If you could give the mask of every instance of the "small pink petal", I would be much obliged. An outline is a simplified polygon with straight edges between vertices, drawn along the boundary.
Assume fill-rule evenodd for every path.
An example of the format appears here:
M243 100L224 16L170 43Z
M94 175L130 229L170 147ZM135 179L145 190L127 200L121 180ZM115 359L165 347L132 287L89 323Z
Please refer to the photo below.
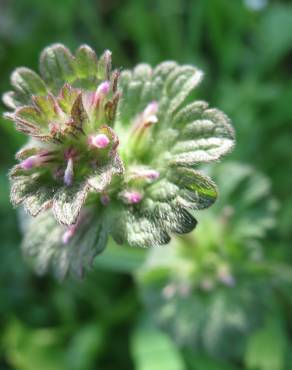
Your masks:
M22 169L27 170L29 170L36 166L40 163L40 160L38 156L31 156L26 159L22 161L20 165Z
M145 170L144 176L150 180L155 180L159 178L160 174L159 172L155 170L149 169L150 170Z
M124 202L128 204L135 204L140 203L143 198L143 195L139 192L134 190L132 191L125 191L121 193L121 197Z
M129 194L128 198L130 202L131 203L135 204L140 202L141 201L143 197L142 196L139 192L133 192Z
M105 81L101 83L98 87L96 91L96 92L99 96L101 94L103 95L107 95L109 93L110 89L110 83L109 81Z
M146 107L143 113L144 117L148 117L151 116L156 115L158 111L158 103L157 101L153 101L149 103Z
M134 169L133 169L129 176L130 179L138 179L154 181L160 177L160 175L159 171L153 169L141 168L136 168Z
M95 136L92 136L90 139L91 146L92 145L100 149L107 147L110 142L109 138L104 134L99 134Z

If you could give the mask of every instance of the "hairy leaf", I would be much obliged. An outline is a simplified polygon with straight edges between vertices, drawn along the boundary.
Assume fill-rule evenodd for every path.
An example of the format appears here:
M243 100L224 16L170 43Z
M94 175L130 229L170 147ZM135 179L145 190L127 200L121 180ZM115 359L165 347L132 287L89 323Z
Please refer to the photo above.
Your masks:
M133 247L153 247L161 245L166 244L170 241L170 237L167 233L159 224L154 218L140 214L139 210L134 209L127 209L124 207L116 211L113 224L112 235L115 241L119 244L127 243L129 245Z
M102 217L97 217L90 213L84 215L74 234L67 244L62 244L62 237L67 229L58 224L50 212L46 212L31 221L22 244L22 248L25 254L31 259L32 263L39 274L43 274L51 267L58 278L62 279L70 272L79 277L83 275L84 268L88 268L92 263L94 257L104 249L107 241L107 229L103 225Z
M42 76L55 93L60 87L66 82L70 83L74 74L73 56L69 50L61 44L53 44L45 49L42 53L40 59L40 71Z
M70 187L65 186L58 190L54 197L53 208L54 214L57 220L62 224L66 225L70 225L75 224L80 213L82 207L84 203L89 190L87 184L77 184Z

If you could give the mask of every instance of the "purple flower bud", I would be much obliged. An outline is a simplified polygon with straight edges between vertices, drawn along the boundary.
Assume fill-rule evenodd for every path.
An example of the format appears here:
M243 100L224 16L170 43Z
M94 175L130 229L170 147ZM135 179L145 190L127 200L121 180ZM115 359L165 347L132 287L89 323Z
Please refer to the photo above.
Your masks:
M137 180L135 179L142 180L147 180L152 181L156 180L160 177L160 173L157 170L145 168L141 167L142 168L137 167L137 168L132 169L129 174L129 180Z
M144 110L144 111L139 114L133 126L133 134L138 138L135 140L143 140L143 134L145 137L145 132L148 131L147 129L158 122L157 111L158 113L158 104L156 101L152 101L154 102L149 103Z
M156 101L152 101L154 102L149 103L145 109L142 114L143 122L144 126L147 126L152 125L158 122L157 114L158 110L158 104Z
M101 95L99 94L106 95L109 93L110 89L110 83L109 81L105 81L101 83L98 87L96 91L96 94Z
M73 178L74 174L73 169L73 159L71 158L70 157L67 163L67 166L65 170L64 177L64 182L67 186L71 186L73 182Z
M95 136L91 136L89 139L89 142L91 145L100 149L107 147L110 142L109 138L104 134L99 134Z
M149 170L146 176L150 179L153 180L155 180L159 178L160 174L158 171L154 170Z
M147 170L145 170L141 171L141 177L144 177L148 179L149 180L155 180L159 178L160 174L158 171L151 169Z
M110 203L110 198L108 194L102 194L100 198L101 203L106 206Z
M24 160L20 163L20 167L25 170L29 170L35 167L40 166L44 163L49 163L52 159L55 153L54 151L49 151L43 150L45 151L40 152L37 154L29 157Z
M96 90L93 94L92 97L92 101L91 106L93 107L97 107L99 104L100 100L108 94L110 90L110 82L108 81L104 81L98 86Z
M135 204L140 203L143 198L143 196L140 192L133 190L127 190L120 193L120 195L122 200L127 204Z
M37 155L33 155L35 156L31 156L26 159L22 161L20 165L23 170L29 170L37 166L41 163L41 158Z

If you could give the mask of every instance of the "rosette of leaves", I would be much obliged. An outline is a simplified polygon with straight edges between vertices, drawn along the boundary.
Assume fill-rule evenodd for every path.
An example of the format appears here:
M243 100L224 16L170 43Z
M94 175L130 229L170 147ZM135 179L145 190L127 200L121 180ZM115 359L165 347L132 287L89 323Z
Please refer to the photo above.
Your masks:
M268 179L249 166L236 163L221 163L211 172L222 191L222 196L215 206L207 213L199 215L200 228L192 235L174 239L166 252L159 249L151 249L143 266L137 271L136 276L140 291L148 312L156 324L168 332L180 346L218 358L240 359L244 355L247 343L254 330L258 329L273 311L276 317L279 309L276 289L274 290L275 283L281 276L264 269L269 263L262 247L263 238L276 223L275 214L278 204L271 195L270 183Z
M44 49L40 59L40 75L26 68L18 68L11 76L13 91L4 94L4 103L13 110L5 116L15 122L16 129L29 136L28 143L15 155L19 162L10 172L11 186L11 200L14 205L22 204L28 213L36 218L31 222L24 239L23 247L26 253L34 259L40 271L45 271L51 263L61 277L71 268L79 274L105 246L109 234L118 243L141 247L158 246L169 242L171 233L184 234L194 229L197 222L191 212L211 206L217 197L216 185L196 169L199 164L217 160L232 149L234 142L234 134L228 118L219 110L209 108L207 103L200 101L188 102L188 97L201 81L203 72L190 65L179 66L176 62L164 62L153 68L146 64L139 65L131 71L111 70L111 53L107 50L99 59L90 47L83 45L73 54L62 45L56 44Z

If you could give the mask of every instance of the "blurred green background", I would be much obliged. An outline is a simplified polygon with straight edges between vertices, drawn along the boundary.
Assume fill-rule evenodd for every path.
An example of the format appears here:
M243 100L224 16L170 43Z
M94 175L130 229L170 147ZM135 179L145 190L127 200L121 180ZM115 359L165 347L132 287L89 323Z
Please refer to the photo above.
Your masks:
M21 238L16 215L9 202L8 169L14 164L14 153L25 140L9 123L0 118L0 369L35 370L229 370L244 369L267 370L292 370L292 170L292 1L239 0L0 0L0 92L6 92L9 87L9 75L15 67L24 65L37 70L39 52L50 43L61 42L73 50L81 43L88 43L100 54L106 47L113 51L114 66L131 67L142 60L154 65L164 60L173 59L181 63L195 64L206 72L199 96L226 112L232 118L237 134L237 146L226 162L207 168L220 186L221 196L217 206L198 215L200 223L196 231L159 250L142 251L111 245L103 255L97 258L94 270L82 281L67 280L59 284L51 276L37 277L23 259L19 246ZM1 115L5 108L1 105Z

